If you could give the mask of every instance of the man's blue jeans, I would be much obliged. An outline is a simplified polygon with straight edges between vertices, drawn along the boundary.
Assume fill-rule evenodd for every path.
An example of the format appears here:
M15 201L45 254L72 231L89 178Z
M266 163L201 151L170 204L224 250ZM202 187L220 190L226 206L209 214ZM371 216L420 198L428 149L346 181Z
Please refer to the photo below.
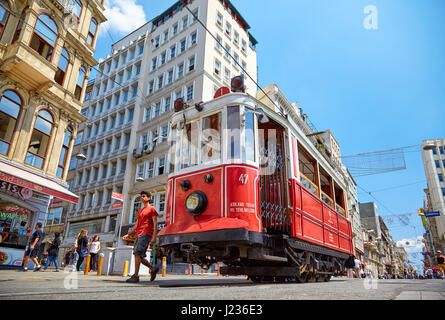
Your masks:
M53 262L54 260L54 264L55 266L57 271L59 269L58 265L57 258L56 256L48 256L46 264L44 268L44 270L46 270L50 264L52 260Z

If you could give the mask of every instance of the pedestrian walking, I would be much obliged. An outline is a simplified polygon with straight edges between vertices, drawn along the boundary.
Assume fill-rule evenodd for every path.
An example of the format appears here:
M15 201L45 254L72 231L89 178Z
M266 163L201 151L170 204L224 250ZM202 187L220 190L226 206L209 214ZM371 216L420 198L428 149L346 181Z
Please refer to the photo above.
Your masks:
M35 227L35 231L32 235L29 242L29 246L25 254L24 268L23 271L28 271L29 258L30 259L34 262L34 263L36 267L35 267L34 271L38 271L41 269L41 265L39 263L37 259L37 257L43 237L43 233L41 229L42 227L42 223L38 222Z
M441 275L442 279L445 278L445 257L442 253L441 251L436 251L436 261Z
M83 229L78 235L76 239L75 249L78 254L78 258L76 266L76 271L81 271L81 266L85 258L86 257L87 257L89 252L88 247L88 237L87 239L88 231L84 229Z
M79 255L77 251L77 247L76 247L77 245L76 244L73 248L73 256L72 267L72 271L75 272L77 267L77 262L79 258ZM77 240L76 238L76 242L77 244Z
M67 253L66 252L64 259L65 257L65 267L69 266L70 264L70 263L72 256L72 251L70 250L68 250Z
M89 251L90 252L91 260L90 258L91 263L90 266L91 266L89 271L96 271L96 268L97 256L101 248L99 236L95 235L92 240Z
M47 242L51 245L48 251L48 256L46 264L44 268L45 271L53 260L56 269L55 272L59 272L59 268L57 260L59 249L59 247L61 243L60 232L56 232L54 233L55 237L53 241L49 241Z
M355 268L355 274L356 278L360 278L361 261L359 259L355 258L354 260Z
M135 283L139 282L139 269L141 263L146 266L151 270L151 276L150 281L154 281L159 270L160 269L152 265L149 261L145 259L147 249L155 243L158 231L157 228L157 218L158 214L155 208L150 205L151 194L142 190L140 195L143 208L139 210L137 217L137 222L135 226L130 229L127 235L123 236L122 240L127 240L131 234L135 233L135 241L133 251L135 259L135 269L134 274L125 282L131 283Z

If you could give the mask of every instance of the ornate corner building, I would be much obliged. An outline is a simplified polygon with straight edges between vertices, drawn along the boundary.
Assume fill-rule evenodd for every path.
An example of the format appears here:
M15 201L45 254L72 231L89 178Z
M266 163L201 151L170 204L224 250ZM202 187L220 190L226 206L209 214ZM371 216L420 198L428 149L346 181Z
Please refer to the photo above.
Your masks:
M99 27L106 19L104 15L104 0L0 0L0 219L2 235L1 249L8 252L9 259L3 264L20 265L28 237L37 222L41 222L44 226L53 225L61 225L63 232L62 215L63 209L68 202L77 203L79 198L69 191L66 181L68 169L79 124L87 119L81 113L87 80L91 69L97 62L93 57Z

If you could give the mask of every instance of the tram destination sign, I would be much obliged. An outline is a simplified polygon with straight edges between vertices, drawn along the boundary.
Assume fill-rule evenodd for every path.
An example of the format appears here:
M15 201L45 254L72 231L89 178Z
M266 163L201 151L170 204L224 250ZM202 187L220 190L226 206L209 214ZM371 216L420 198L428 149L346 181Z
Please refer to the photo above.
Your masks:
M431 212L426 212L424 213L425 217L433 217L440 216L440 211L433 211Z

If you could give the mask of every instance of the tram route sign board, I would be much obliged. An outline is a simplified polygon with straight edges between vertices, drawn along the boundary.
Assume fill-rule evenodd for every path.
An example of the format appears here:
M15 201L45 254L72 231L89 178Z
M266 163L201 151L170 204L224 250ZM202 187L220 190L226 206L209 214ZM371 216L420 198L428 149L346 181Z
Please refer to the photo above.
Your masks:
M433 211L431 212L426 212L424 213L425 217L433 217L440 216L440 211Z

